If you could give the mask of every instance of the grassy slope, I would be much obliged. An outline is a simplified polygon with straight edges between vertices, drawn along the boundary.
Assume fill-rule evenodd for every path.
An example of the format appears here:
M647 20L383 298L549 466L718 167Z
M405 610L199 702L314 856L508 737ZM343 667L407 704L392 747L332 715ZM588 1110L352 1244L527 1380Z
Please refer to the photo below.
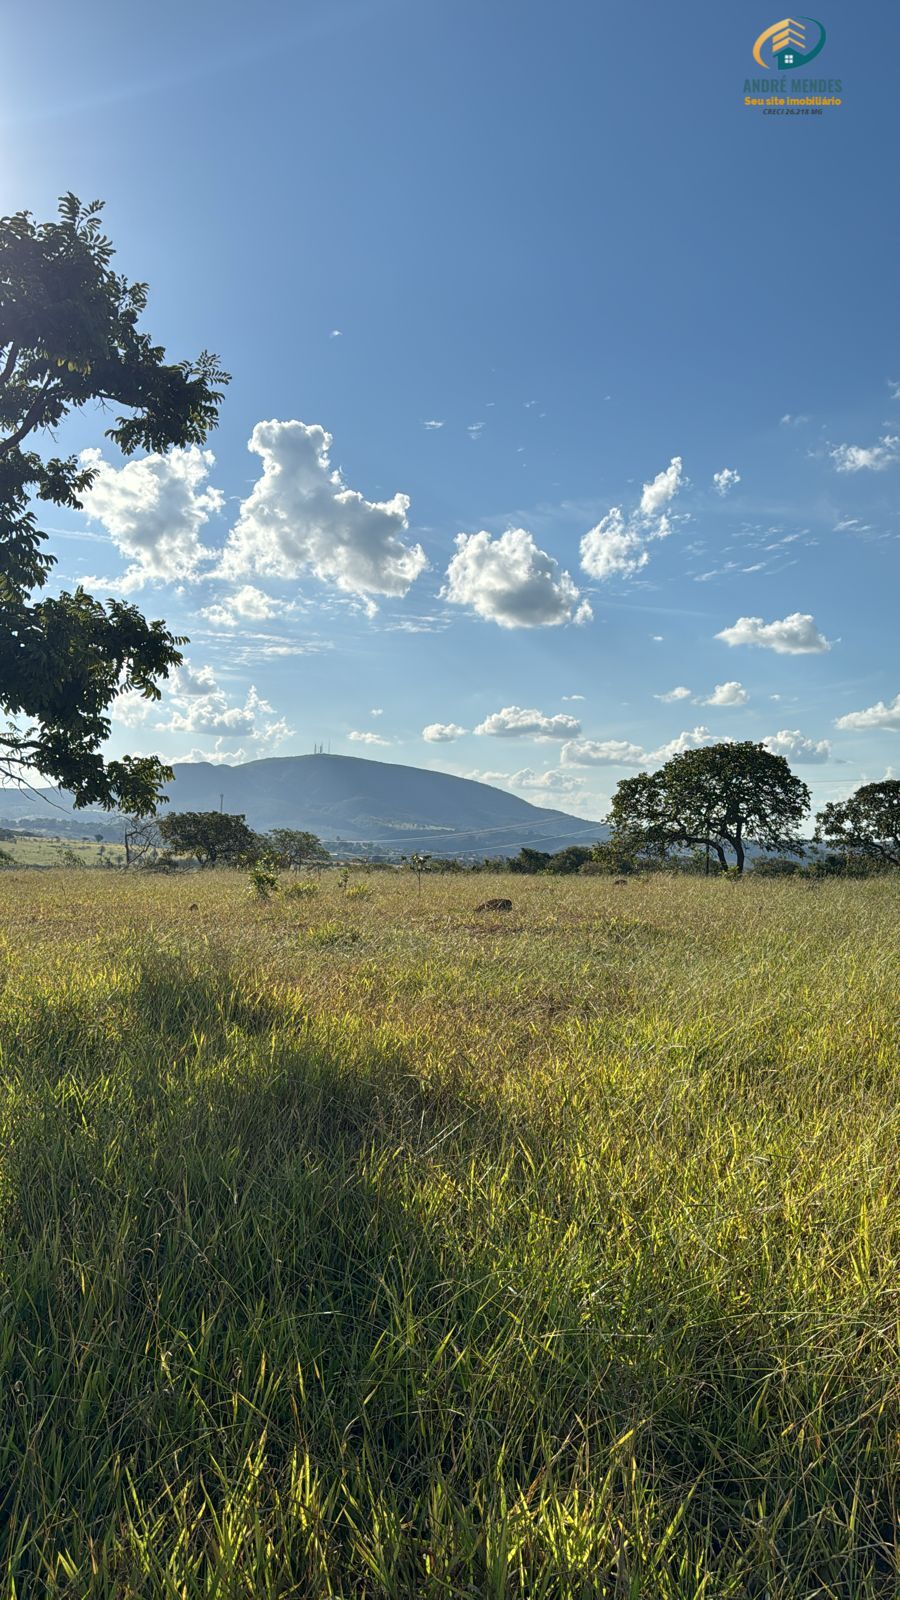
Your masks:
M124 847L114 842L104 844L104 856L100 855L100 845L93 839L70 839L29 835L12 840L0 840L0 849L12 856L18 865L47 867L59 865L64 852L71 849L86 866L97 866L105 863L124 864Z
M129 881L114 873L0 874L6 984L0 1000L2 1163L0 1170L0 1597L459 1596L559 1600L591 1597L886 1597L894 1594L892 1468L896 1465L898 1200L896 1174L897 892L894 884L482 879L369 878L371 897L348 898L327 875L315 900L253 904L237 875ZM474 916L482 892L512 895L511 918Z

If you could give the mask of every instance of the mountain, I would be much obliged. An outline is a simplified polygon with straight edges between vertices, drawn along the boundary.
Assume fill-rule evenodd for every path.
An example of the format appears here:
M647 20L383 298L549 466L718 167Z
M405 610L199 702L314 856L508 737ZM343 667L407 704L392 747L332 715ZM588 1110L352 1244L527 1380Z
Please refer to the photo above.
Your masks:
M431 770L346 756L316 755L267 758L233 766L198 763L175 764L175 781L166 788L172 810L222 810L243 813L252 828L262 831L278 826L308 829L330 844L370 847L374 852L407 853L416 849L432 855L480 854L516 854L523 845L552 852L574 843L589 844L607 832L601 824L531 804L487 784ZM0 790L0 819L20 819L47 810L20 791ZM41 791L68 808L67 800L56 791ZM85 831L92 831L95 813L85 820Z
M269 758L229 767L197 763L175 765L175 781L168 790L173 808L191 810L222 808L245 814L249 825L262 831L277 826L307 828L330 843L363 844L379 851L408 852L415 849L431 854L486 853L515 854L524 844L553 852L571 843L592 842L603 830L600 824L534 805L490 785L440 772L347 756L317 755Z

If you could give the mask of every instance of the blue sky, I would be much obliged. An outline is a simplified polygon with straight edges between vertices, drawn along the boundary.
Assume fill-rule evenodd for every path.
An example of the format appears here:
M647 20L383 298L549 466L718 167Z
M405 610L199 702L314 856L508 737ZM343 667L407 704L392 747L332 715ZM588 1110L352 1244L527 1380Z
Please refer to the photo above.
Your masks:
M900 688L896 644L900 463L896 76L900 15L887 2L827 5L825 49L805 73L842 80L842 106L817 116L770 116L743 104L755 37L779 17L758 4L616 7L594 0L546 6L523 0L329 0L328 5L191 1L145 9L104 3L26 5L18 0L0 18L5 83L0 206L50 215L62 190L105 199L120 270L151 283L148 325L176 359L212 347L234 375L209 454L125 463L103 437L104 417L91 412L66 426L61 444L100 452L90 512L49 517L60 584L90 578L100 593L123 593L191 638L189 663L158 708L122 703L110 748L217 761L330 749L479 776L592 818L601 816L618 779L675 749L722 737L771 739L812 787L817 804L900 767Z

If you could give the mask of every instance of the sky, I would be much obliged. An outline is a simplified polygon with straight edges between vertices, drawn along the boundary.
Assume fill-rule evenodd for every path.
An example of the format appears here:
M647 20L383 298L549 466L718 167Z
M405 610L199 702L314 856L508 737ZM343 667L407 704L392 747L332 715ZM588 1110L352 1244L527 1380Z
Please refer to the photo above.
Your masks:
M603 0L308 0L137 5L8 1L0 18L5 87L0 112L0 209L51 217L60 192L102 198L120 272L151 285L145 325L175 360L212 348L233 377L207 449L124 460L103 433L111 418L89 410L66 422L54 447L86 453L98 472L82 513L41 509L57 564L53 585L124 596L190 639L186 663L156 706L124 696L116 705L109 750L226 763L314 748L477 776L540 803L598 820L620 779L684 749L726 738L766 740L810 786L817 806L900 770L900 672L897 659L900 451L896 66L900 57L900 12L885 0L821 0L825 47L799 74L840 83L840 104L813 115L745 106L746 80L779 83L777 69L753 61L754 40L780 18L762 3L614 6Z

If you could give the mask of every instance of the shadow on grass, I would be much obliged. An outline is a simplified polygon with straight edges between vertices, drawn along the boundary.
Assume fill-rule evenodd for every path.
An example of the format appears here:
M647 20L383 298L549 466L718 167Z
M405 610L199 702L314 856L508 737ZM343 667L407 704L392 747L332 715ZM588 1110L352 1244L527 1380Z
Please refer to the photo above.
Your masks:
M490 1117L457 1077L423 1081L401 1038L354 1023L316 1022L295 999L246 982L210 958L147 950L108 986L75 978L63 994L7 999L0 1036L9 1075L3 1184L0 1460L0 1566L9 1594L327 1595L691 1596L719 1592L805 1597L816 1591L887 1596L886 1416L872 1412L855 1426L863 1388L840 1363L787 1372L784 1343L763 1314L735 1322L700 1289L666 1283L666 1260L630 1261L603 1234L613 1223L573 1194L569 1213L527 1118Z

